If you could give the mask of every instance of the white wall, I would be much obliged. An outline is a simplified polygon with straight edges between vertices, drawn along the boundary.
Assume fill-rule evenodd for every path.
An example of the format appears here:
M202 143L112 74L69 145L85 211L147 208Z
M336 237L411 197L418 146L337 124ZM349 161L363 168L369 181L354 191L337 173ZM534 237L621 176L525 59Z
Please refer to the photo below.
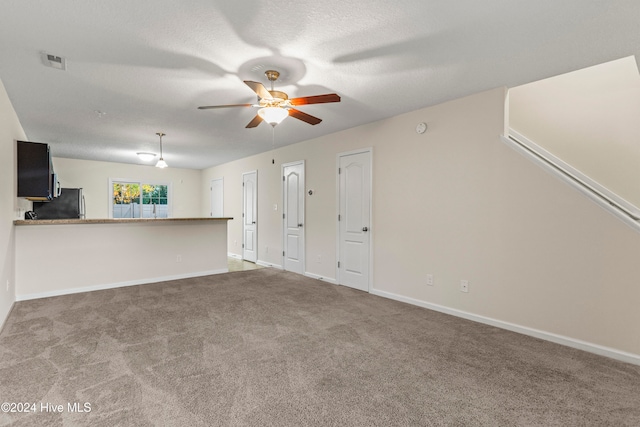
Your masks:
M272 153L257 155L203 171L202 199L208 200L208 184L212 178L225 177L225 215L237 218L229 223L229 252L241 254L242 172L258 169L258 260L281 265L281 211L273 211L273 204L281 204L280 164L301 159L306 160L306 188L315 190L313 196L306 196L306 273L331 279L336 277L336 153L373 146L373 217L371 231L374 242L373 293L492 319L520 327L633 354L640 355L640 337L636 327L640 322L638 278L640 274L640 235L575 191L503 144L506 89L498 89L279 149L275 153L276 165L271 164ZM417 135L414 127L424 120L430 127L424 135ZM470 293L459 292L459 280L470 280ZM428 272L435 276L435 286L425 285Z
M153 166L82 160L54 157L52 161L62 187L75 188L82 188L86 203L87 219L108 218L111 205L109 185L109 178L121 179L144 180L162 183L171 183L172 187L171 199L172 217L199 217L202 209L201 190L201 170L170 168L160 169ZM208 198L204 202L208 207L209 203Z
M14 231L13 220L18 218L20 209L29 207L24 205L15 197L17 193L16 186L16 140L24 140L26 137L1 81L0 82L0 201L0 260L0 329L3 324L15 300L14 238Z

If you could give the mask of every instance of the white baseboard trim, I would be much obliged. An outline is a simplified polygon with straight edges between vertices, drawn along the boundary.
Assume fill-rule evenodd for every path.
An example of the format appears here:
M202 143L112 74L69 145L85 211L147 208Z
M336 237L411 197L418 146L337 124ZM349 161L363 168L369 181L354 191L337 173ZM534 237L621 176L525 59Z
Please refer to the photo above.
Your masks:
M489 325L563 345L588 352L636 365L640 365L640 355L634 354L568 337L515 324L455 309L384 291L372 289L371 294L407 303L458 317L477 322Z
M337 280L333 278L329 278L325 277L315 274L307 272L306 273L305 271L304 276L322 281L337 285Z
M256 264L265 267L270 267L278 269L283 270L283 268L281 265L277 264L269 263L264 261L258 260L257 259Z
M226 273L228 272L228 268L175 275L129 281L107 284L96 285L78 288L64 289L53 291L40 293L16 295L16 301L21 301L44 298L86 292L132 286L148 284L173 280L183 279L211 275Z
M228 257L234 258L236 259L240 259L241 261L242 257L241 255L240 255L228 252Z

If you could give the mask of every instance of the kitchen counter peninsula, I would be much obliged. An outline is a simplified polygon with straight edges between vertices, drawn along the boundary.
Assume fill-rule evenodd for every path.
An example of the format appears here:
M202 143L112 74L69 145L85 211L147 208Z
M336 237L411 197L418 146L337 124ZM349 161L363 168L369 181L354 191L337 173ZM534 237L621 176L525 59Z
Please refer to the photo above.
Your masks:
M57 219L35 220L15 220L13 225L44 225L67 224L98 224L121 223L134 223L157 222L170 222L193 221L223 221L232 220L232 217L188 217L184 218L131 218L109 219Z
M227 257L227 222L233 218L193 217L187 218L133 219L68 219L46 220L15 220L15 272L16 300L23 300L134 285L194 277L228 272Z

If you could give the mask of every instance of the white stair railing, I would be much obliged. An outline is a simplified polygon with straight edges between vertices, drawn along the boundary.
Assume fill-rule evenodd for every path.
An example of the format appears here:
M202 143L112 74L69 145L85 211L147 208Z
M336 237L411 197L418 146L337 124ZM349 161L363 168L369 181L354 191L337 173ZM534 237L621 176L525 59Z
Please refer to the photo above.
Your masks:
M640 233L640 209L636 206L582 173L513 129L509 129L509 136L500 136L503 142L521 154L533 161L544 169L558 177L578 190Z

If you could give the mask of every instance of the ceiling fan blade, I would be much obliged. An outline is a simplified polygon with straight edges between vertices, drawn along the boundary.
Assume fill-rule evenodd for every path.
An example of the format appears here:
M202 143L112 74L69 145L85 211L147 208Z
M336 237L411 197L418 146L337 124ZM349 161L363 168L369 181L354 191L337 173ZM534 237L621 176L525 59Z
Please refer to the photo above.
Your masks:
M251 122L249 122L245 128L253 128L258 126L263 120L259 115L256 115Z
M323 120L316 117L310 115L298 110L290 108L288 111L289 111L289 115L295 118L310 124L315 125L321 122Z
M262 83L250 81L244 81L244 83L250 87L258 96L259 98L268 100L272 99L272 96Z
M224 105L208 106L201 106L197 108L202 110L207 109L228 108L233 107L250 107L254 105L252 104L232 104L228 105Z
M340 102L341 99L339 95L334 93L332 94L328 94L312 96L296 98L290 99L290 104L295 106L311 104L315 104L336 102Z

